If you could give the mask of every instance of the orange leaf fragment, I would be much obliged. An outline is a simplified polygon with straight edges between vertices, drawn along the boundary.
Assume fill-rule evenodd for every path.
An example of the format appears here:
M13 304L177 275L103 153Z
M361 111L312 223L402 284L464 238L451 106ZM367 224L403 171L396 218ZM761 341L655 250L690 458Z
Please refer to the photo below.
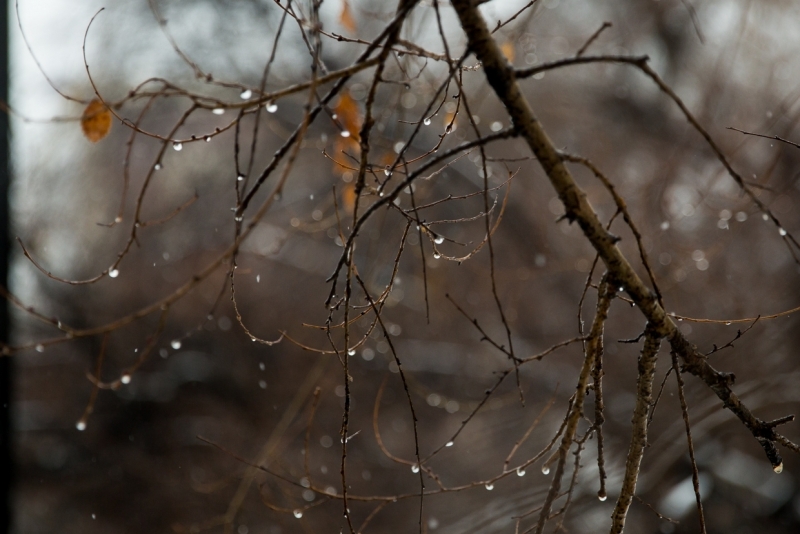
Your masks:
M363 120L359 105L350 95L348 92L344 92L341 96L334 110L337 116L338 121L354 140L358 140L358 136Z
M502 52L507 59L509 63L513 63L515 56L515 48L513 42L509 41L505 41L500 47Z
M342 7L339 17L339 21L341 25L351 33L355 33L357 29L357 25L352 13L348 0L343 0Z
M352 214L355 206L355 202L356 198L354 185L352 183L346 184L342 191L342 204L347 214Z
M443 124L445 128L450 128L452 132L456 129L457 125L456 112L447 112L443 118Z
M96 142L102 139L109 133L112 123L112 115L109 109L99 99L94 99L88 104L83 113L81 119L81 127L85 136L92 142Z

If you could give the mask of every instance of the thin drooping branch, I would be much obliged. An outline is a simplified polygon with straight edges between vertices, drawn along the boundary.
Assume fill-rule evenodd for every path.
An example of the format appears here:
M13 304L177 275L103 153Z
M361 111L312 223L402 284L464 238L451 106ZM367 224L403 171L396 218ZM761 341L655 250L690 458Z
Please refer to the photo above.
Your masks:
M657 355L661 345L661 338L648 326L645 336L644 347L639 357L636 402L632 420L632 435L626 462L626 468L622 487L612 515L612 526L610 532L614 534L620 534L623 530L628 510L633 499L639 475L641 463L647 442L648 416L651 408L653 397L653 382L655 374Z
M536 528L536 534L541 534L549 518L553 503L560 495L561 481L569 451L575 439L578 424L583 416L583 405L589 383L589 379L595 366L595 361L602 346L602 338L605 323L611 303L616 292L616 283L609 279L607 272L600 281L598 292L598 300L594 320L586 344L585 357L572 403L566 419L567 424L556 456L558 460L552 482L539 516Z
M677 357L674 352L671 354L672 362L672 369L675 371L678 388L679 399L688 443L688 448L692 470L692 481L695 494L700 525L700 534L706 534L706 529L704 513L702 503L699 477L699 473L696 460L689 416L688 411L688 405L686 401L684 390L684 384Z

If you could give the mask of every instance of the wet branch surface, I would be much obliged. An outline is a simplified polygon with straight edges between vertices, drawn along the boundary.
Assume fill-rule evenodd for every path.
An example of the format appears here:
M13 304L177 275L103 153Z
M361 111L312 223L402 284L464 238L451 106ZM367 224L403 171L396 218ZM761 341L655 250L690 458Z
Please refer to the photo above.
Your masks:
M487 80L509 114L517 131L526 142L544 171L566 209L566 218L572 223L577 223L598 254L613 278L637 306L647 323L648 338L651 344L666 338L672 350L683 360L682 371L690 373L703 381L745 426L759 442L776 472L782 471L782 459L776 445L780 443L798 453L799 447L775 431L777 425L793 419L789 418L771 422L758 419L744 404L733 391L735 375L715 370L703 355L684 336L658 303L658 299L637 274L629 261L616 246L618 238L605 229L583 190L579 187L521 91L514 69L510 67L475 4L469 0L454 0L453 5L468 39L469 49L481 63ZM629 503L634 488L630 486L625 489L630 495L621 496L619 500ZM651 386L644 387L640 370L639 394L650 392ZM629 473L632 460L640 461L629 454ZM621 531L622 525L617 529L617 520L613 531ZM639 404L644 401L637 399L637 414ZM622 511L619 504L615 514Z

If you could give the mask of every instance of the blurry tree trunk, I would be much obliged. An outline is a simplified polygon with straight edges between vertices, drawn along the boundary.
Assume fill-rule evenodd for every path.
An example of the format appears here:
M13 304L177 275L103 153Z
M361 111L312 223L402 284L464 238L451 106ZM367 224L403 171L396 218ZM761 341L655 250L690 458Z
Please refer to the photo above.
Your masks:
M12 471L12 435L11 431L12 403L12 358L0 358L0 533L11 532L11 490L13 482ZM8 114L0 112L0 285L7 287L9 251L9 205L8 201L9 181L9 123ZM0 66L0 101L8 102L8 4L3 0L0 4ZM7 300L3 299L0 309L0 343L9 343L9 313Z

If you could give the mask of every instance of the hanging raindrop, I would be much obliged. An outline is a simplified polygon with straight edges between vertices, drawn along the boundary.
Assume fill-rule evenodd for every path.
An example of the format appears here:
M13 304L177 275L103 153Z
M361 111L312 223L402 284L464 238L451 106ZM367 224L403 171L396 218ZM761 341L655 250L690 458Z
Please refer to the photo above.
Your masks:
M175 350L177 350L181 348L181 341L176 339L171 342L171 347Z
M425 118L423 122L423 123L425 126L429 126L431 123L431 119L429 118Z
M412 473L419 473L420 469L418 465L417 464L413 464L411 468Z
M541 469L541 470L544 475L548 475L550 471L550 469L548 465L543 465Z
M108 274L110 276L108 277L114 278L118 277L119 273L120 272L116 269L111 269Z
M526 472L522 467L518 467L516 470L517 475L520 477L525 476Z
M82 420L79 420L76 424L75 426L78 431L84 431L86 428L86 422Z
M302 518L303 514L302 510L297 509L293 511L293 513L294 517L298 519Z
M223 108L216 108L212 110L212 113L216 115L221 115L225 113L225 109Z
M492 491L494 489L494 485L490 483L487 483L485 486L485 487L488 491Z
M247 100L251 98L252 94L252 91L248 89L246 90L245 90L240 94L240 98L243 100Z
M452 441L448 441L445 446L448 447L452 447L454 444L454 442Z
M129 384L131 381L131 375L127 373L125 373L121 376L120 381L123 384Z
M178 142L174 142L173 145L173 149L176 151L181 151L183 147L182 143Z
M274 113L278 110L278 105L271 101L265 105L265 109L270 113Z
M434 243L438 245L438 244L442 244L444 241L444 237L442 236L436 236L434 240Z

